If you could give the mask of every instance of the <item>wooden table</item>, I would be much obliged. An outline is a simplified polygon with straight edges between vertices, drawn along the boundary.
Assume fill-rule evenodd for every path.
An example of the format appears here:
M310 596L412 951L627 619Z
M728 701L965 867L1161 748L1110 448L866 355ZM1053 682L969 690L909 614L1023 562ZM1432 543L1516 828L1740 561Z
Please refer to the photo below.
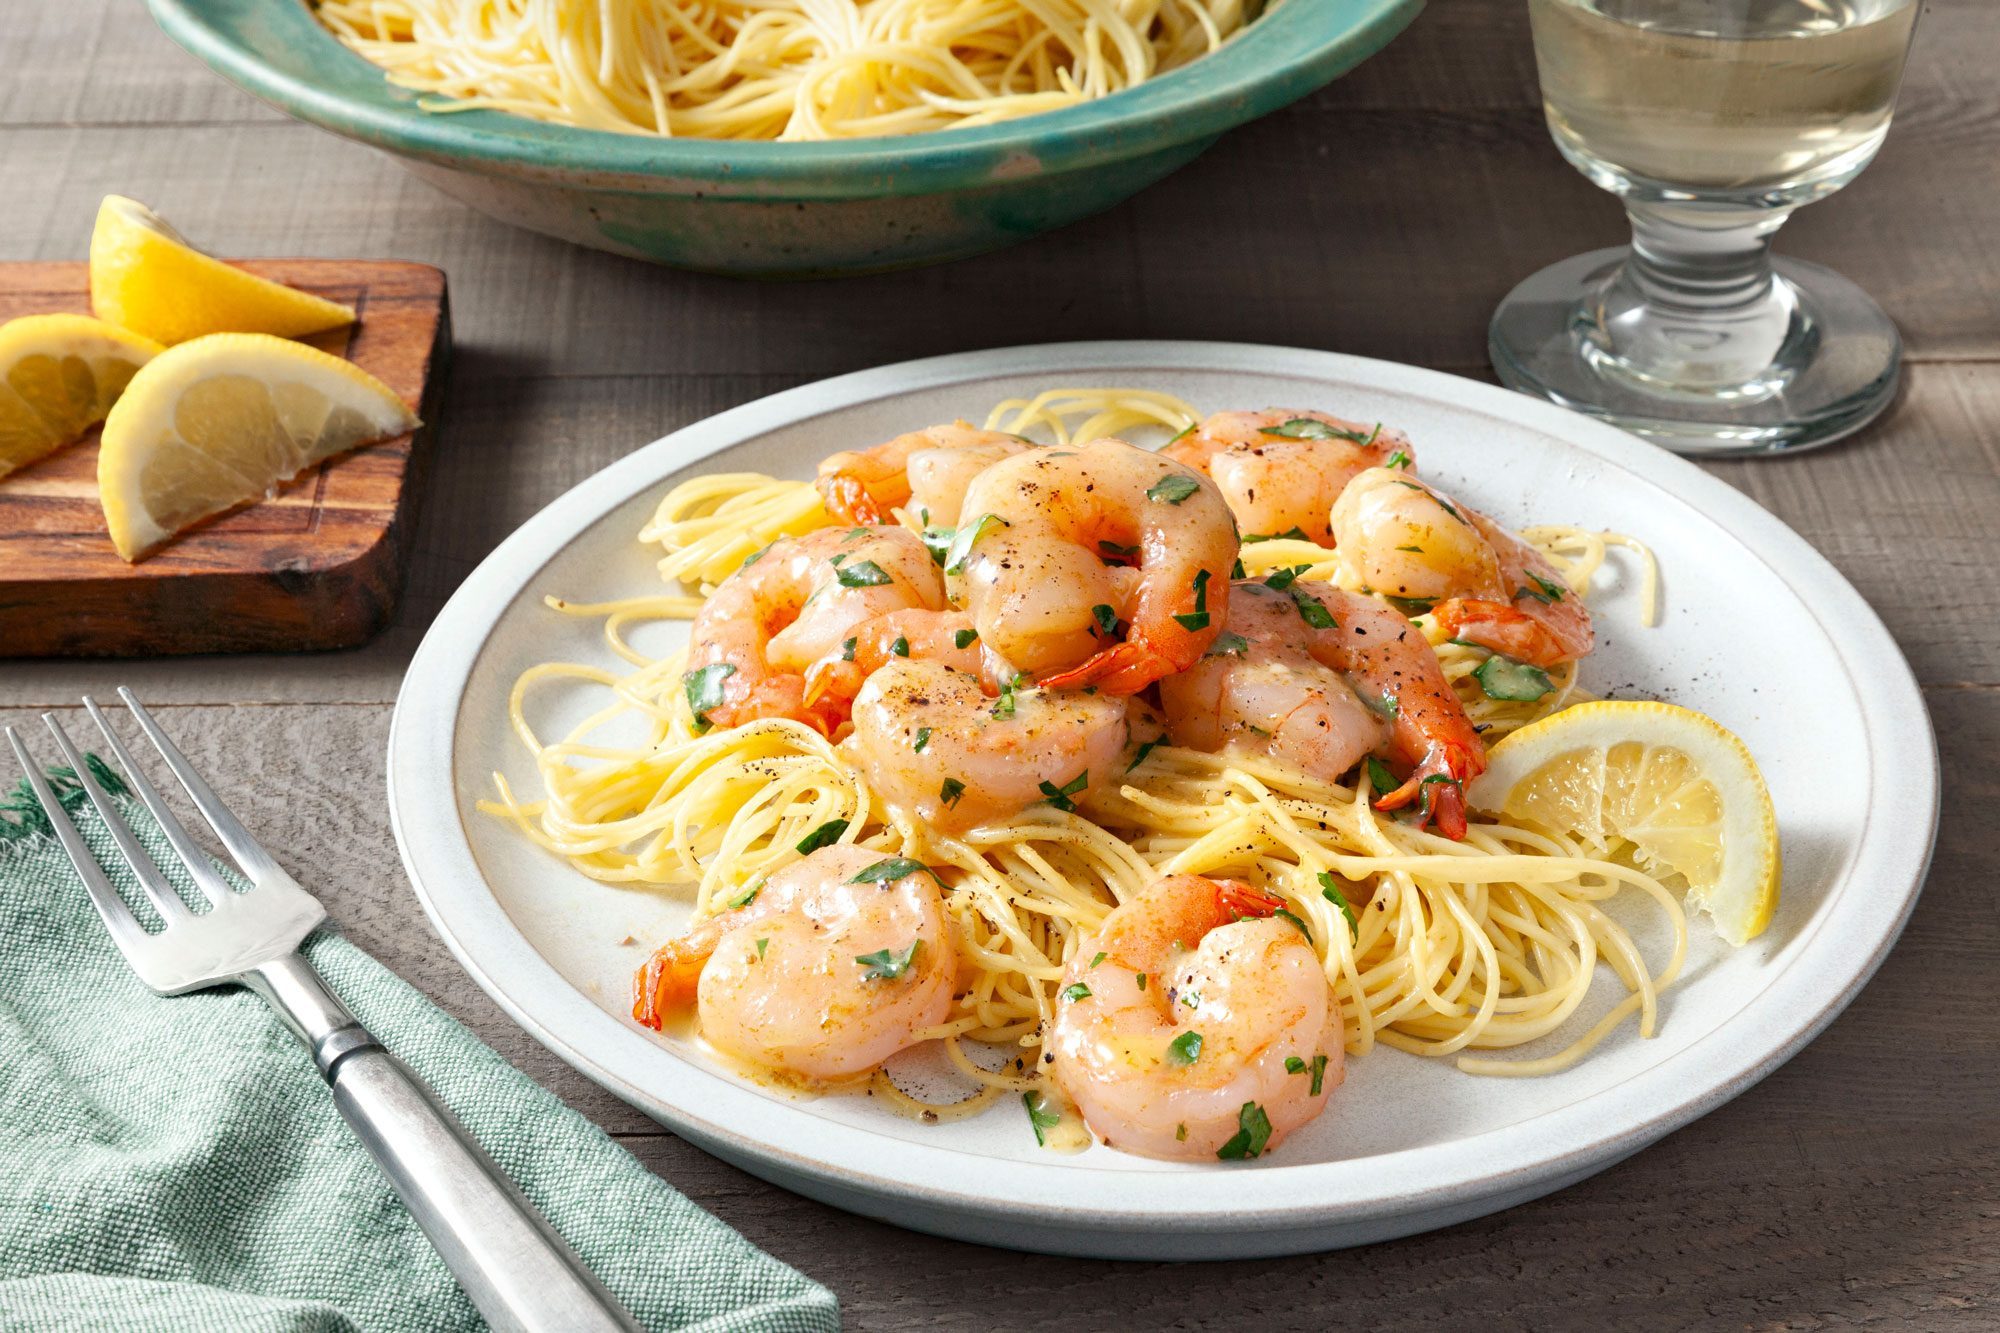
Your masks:
M1922 680L1942 747L1947 803L1931 881L1902 942L1860 999L1810 1049L1737 1101L1588 1182L1498 1216L1367 1250L1202 1269L1045 1260L913 1235L804 1201L712 1160L597 1089L530 1040L464 975L429 929L404 881L386 818L383 763L392 702L407 660L442 599L502 536L571 484L666 431L753 397L827 375L935 352L1059 338L1224 338L1337 349L1486 377L1484 322L1509 285L1546 262L1624 238L1619 208L1560 161L1542 128L1522 0L1440 0L1389 50L1337 85L1226 139L1193 167L1105 216L992 257L898 275L815 285L757 285L658 270L502 227L433 192L375 153L291 122L230 88L166 42L132 0L66 0L0 11L0 258L81 258L101 194L139 196L224 255L397 257L442 265L451 278L458 351L408 601L398 624L368 649L343 654L119 663L0 663L0 720L18 722L122 681L166 707L228 800L311 876L342 929L707 1208L838 1291L854 1327L1635 1327L1992 1329L2000 1322L2000 910L1996 907L2000 774L2000 20L1992 0L1928 0L1898 121L1877 164L1835 200L1807 209L1779 237L1782 250L1834 266L1880 298L1908 336L1907 392L1892 414L1856 441L1802 458L1713 466L1824 550L1882 613Z

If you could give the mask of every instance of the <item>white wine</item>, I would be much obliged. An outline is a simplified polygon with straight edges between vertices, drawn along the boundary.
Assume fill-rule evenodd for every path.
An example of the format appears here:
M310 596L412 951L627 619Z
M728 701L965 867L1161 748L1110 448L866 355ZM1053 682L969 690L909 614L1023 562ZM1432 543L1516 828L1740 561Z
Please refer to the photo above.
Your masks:
M1528 0L1547 121L1564 154L1598 184L1624 194L1715 198L1718 194L1781 204L1803 202L1844 185L1871 159L1887 131L1918 6L1915 0Z

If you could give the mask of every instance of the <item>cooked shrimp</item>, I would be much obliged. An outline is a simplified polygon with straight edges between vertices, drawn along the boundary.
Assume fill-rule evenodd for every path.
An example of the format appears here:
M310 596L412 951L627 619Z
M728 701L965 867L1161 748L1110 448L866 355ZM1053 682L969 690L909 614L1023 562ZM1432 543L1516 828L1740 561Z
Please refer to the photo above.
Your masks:
M668 1013L695 1003L702 1037L726 1054L767 1069L818 1080L840 1080L867 1070L917 1041L916 1032L945 1019L956 981L957 961L938 881L924 866L854 845L825 847L767 877L745 904L699 923L661 947L635 977L634 1018L657 1030Z
M890 509L915 505L925 526L951 527L957 524L961 500L974 475L996 461L1034 446L1015 435L975 428L963 421L910 432L868 449L836 453L821 463L816 484L826 509L844 522L870 524L887 523Z
M1321 584L1293 583L1281 589L1256 581L1239 581L1233 589L1227 628L1211 652L1190 670L1160 681L1160 693L1174 743L1193 749L1263 753L1327 781L1335 781L1370 753L1383 753L1405 768L1408 780L1376 801L1379 807L1394 809L1420 799L1421 819L1455 840L1466 833L1462 784L1485 770L1485 750L1426 639L1402 615L1377 600Z
M1105 1145L1156 1158L1206 1160L1256 1157L1317 1116L1343 1075L1342 1031L1337 1000L1314 948L1295 926L1271 915L1282 904L1239 883L1185 875L1159 879L1110 913L1094 937L1082 940L1070 964L1047 1048L1052 1077Z
M813 700L805 675L816 662L839 660L858 627L894 611L944 609L943 581L921 539L904 528L892 527L823 529L778 542L726 580L705 603L692 625L687 663L690 702L700 699L698 720L729 727L767 716L801 720L830 733L844 717L844 699Z
M1595 644L1589 609L1542 554L1484 515L1451 500L1433 487L1392 469L1374 469L1355 477L1332 510L1335 543L1344 564L1373 592L1426 604L1446 634L1546 668L1586 656Z
M1046 685L1068 688L1092 684L1115 694L1130 694L1197 661L1216 635L1227 610L1228 580L1239 546L1234 521L1214 482L1172 460L1108 437L1071 449L1039 449L1007 458L980 473L966 493L949 575L964 581L953 585L954 599L971 610L983 642L1003 662Z
M914 608L894 611L861 624L844 644L840 657L820 659L807 669L807 698L816 704L823 700L840 707L843 717L869 675L899 658L935 661L981 680L988 693L998 693L968 612Z
M869 676L853 706L854 733L846 743L876 792L929 827L951 834L1010 816L1040 801L1070 809L1092 785L1115 778L1128 736L1126 701L1109 695L1032 689L986 697L976 678L935 661L895 660Z
M1215 481L1244 533L1269 537L1296 533L1320 545L1332 545L1329 511L1349 481L1364 470L1394 462L1407 467L1414 461L1412 445L1401 432L1308 411L1270 409L1257 412L1233 411L1212 414L1186 434L1169 443L1162 452L1206 473Z

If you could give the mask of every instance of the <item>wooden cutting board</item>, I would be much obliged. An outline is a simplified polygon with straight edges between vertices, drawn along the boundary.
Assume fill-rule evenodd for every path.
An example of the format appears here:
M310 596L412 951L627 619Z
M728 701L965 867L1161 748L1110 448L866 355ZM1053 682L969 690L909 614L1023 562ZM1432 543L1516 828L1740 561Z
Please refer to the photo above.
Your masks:
M386 261L244 260L242 268L355 307L358 324L304 341L355 361L413 405L426 424L414 433L367 447L302 473L275 498L229 512L181 536L138 565L126 565L109 543L95 484L97 435L0 480L0 657L114 656L340 648L362 643L389 623L401 595L428 446L441 402L450 333L444 273L430 266ZM0 320L43 312L89 313L87 270L83 263L0 263Z

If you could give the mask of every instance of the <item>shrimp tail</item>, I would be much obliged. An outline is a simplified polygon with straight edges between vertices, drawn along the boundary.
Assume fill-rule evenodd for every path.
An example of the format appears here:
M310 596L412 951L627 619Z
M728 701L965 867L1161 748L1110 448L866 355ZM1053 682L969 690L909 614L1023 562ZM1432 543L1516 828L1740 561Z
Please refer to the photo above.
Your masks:
M1227 919L1260 918L1270 917L1285 905L1284 900L1261 892L1249 885L1240 881L1222 879L1212 881L1216 890L1219 905Z
M821 475L816 482L824 507L843 522L860 525L880 525L886 521L886 515L860 479L848 473L835 472Z
M1126 696L1138 693L1149 685L1182 669L1182 664L1138 641L1127 641L1099 651L1076 667L1041 678L1037 684L1050 688L1073 689L1094 685L1103 692L1115 696Z
M1572 659L1576 656L1550 628L1519 608L1495 601L1469 598L1456 598L1437 603L1432 609L1434 619L1450 638L1462 639L1537 667L1552 667Z
M1418 828L1434 825L1441 834L1452 841L1463 840L1467 830L1463 783L1483 770L1484 764L1457 746L1439 744L1434 746L1401 786L1377 799L1373 805L1380 810L1402 809L1415 801L1420 802Z
M661 946L634 975L632 1015L638 1024L659 1031L667 1014L692 1003L696 996L699 980L708 956L689 952L678 939Z

